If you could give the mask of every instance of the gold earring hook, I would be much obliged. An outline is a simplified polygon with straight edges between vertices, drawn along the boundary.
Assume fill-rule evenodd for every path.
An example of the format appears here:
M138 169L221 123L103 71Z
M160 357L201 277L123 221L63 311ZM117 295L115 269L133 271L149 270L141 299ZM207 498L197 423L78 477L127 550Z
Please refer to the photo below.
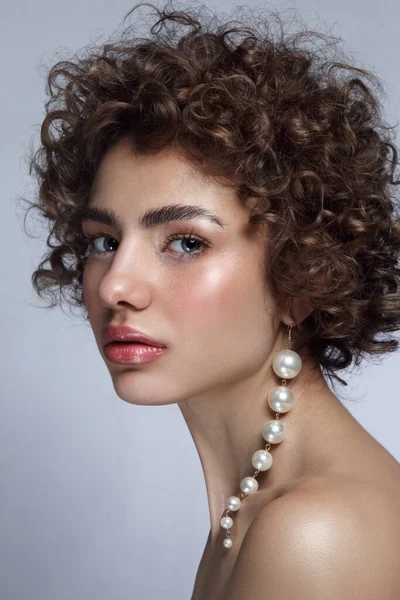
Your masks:
M292 329L294 325L294 322L292 318L291 323L288 327L288 341L286 345L286 348L289 349L291 345L292 333Z

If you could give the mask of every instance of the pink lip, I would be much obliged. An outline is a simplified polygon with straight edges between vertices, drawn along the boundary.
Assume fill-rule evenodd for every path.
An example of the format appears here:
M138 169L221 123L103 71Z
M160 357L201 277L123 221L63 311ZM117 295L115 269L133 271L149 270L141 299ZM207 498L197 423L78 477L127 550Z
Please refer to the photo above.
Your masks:
M166 347L159 347L144 345L137 343L129 343L113 342L108 344L104 347L104 351L107 358L110 362L120 364L140 364L150 362L154 360L165 353L167 349Z
M165 344L162 343L133 328L126 326L117 326L110 324L103 330L103 344L104 346L113 342L140 342L149 346L162 348L166 348Z

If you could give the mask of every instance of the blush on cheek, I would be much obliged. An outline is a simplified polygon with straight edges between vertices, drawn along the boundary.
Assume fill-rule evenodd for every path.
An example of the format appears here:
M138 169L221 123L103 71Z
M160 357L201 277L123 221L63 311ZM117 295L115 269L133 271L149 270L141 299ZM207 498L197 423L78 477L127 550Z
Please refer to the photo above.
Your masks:
M247 359L250 355L265 358L265 344L272 326L271 316L267 314L265 298L265 287L259 267L257 255L244 251L227 254L215 264L208 263L205 269L192 274L177 286L170 306L173 311L173 320L183 340L192 340L193 345L204 349L205 345L212 346L217 355L236 356L241 353ZM274 308L272 304L269 309L273 312ZM189 353L193 346L187 348Z
M237 269L224 264L223 266L216 266L201 273L198 277L188 278L175 287L175 297L172 302L176 309L176 319L181 319L194 327L203 326L213 327L221 321L226 320L228 315L235 316L243 308L243 304L248 296L248 289L237 273Z

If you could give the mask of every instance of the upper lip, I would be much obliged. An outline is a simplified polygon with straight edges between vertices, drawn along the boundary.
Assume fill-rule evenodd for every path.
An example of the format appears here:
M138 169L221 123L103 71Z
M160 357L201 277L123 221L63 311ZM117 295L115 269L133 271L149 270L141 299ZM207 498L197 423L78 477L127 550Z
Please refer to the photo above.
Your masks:
M155 340L149 336L129 326L118 326L110 324L103 330L103 344L105 345L111 342L115 341L138 342L159 347L166 347L163 343Z

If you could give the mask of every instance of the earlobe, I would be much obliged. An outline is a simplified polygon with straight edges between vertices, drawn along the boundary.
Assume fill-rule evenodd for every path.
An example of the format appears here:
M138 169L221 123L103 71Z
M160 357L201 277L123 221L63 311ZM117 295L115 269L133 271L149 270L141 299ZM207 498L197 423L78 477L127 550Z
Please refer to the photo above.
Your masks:
M311 306L308 298L302 295L295 298L290 299L289 303L289 307L286 312L283 313L281 320L288 326L290 326L293 320L295 326L297 326L305 320L314 310Z

